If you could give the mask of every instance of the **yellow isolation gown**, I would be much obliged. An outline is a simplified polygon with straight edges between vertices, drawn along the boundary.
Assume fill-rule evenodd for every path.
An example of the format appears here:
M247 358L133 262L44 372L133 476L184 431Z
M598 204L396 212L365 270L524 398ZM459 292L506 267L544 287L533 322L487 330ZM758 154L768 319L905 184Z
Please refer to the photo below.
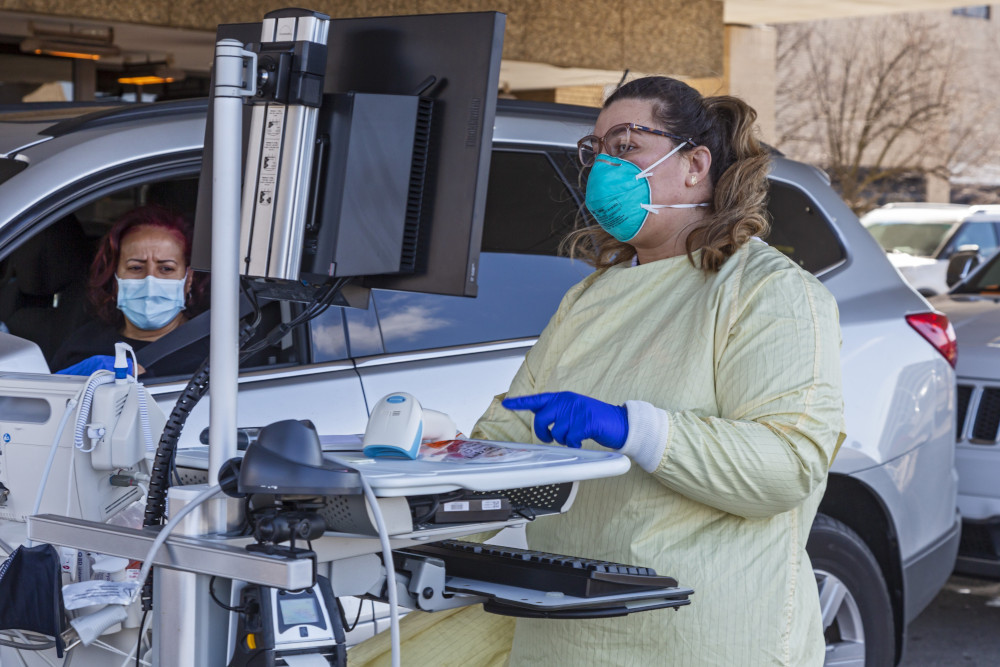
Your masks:
M630 418L629 451L640 438L642 454L626 475L582 483L572 509L562 516L540 518L527 527L528 546L533 549L651 567L694 589L691 605L607 619L579 620L517 619L510 665L610 665L644 667L651 665L779 665L805 667L823 664L824 649L817 589L805 545L843 430L838 312L834 299L819 281L763 242L753 240L742 247L714 274L694 267L686 255L635 266L620 266L596 272L571 289L515 377L507 394L498 396L472 432L473 438L536 443L529 411L512 412L499 405L502 397L554 391L572 391L614 404L627 404ZM449 665L497 664L495 647L479 661L485 643L503 645L510 631L511 620L484 614L478 607L433 621L433 615L414 615L410 623L425 623L403 650L403 663ZM601 448L592 440L583 447Z

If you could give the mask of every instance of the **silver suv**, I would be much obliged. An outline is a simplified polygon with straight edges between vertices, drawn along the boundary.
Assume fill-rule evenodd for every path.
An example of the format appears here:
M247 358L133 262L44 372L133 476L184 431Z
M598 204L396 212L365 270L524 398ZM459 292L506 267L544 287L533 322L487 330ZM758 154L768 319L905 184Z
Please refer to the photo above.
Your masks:
M808 548L820 587L830 662L883 665L900 661L907 625L932 599L952 571L959 538L954 460L955 375L950 364L947 323L898 276L877 244L816 169L778 156L774 161L770 207L774 225L767 241L819 277L839 301L841 319L843 372L848 436L835 462ZM555 310L563 292L590 270L587 266L557 255L558 241L577 215L581 200L574 142L593 128L595 109L502 100L498 108L477 299L375 290L368 310L333 309L254 358L241 373L239 403L241 425L258 426L285 418L309 418L326 433L362 433L371 403L391 391L410 391L426 406L448 413L467 432L495 395L505 390L524 355ZM83 272L95 241L121 212L147 202L165 203L192 214L204 133L206 101L188 101L97 110L21 111L16 118L0 117L0 251L4 280L0 288L0 318L13 333L34 340L48 356L80 319ZM186 379L165 377L149 386L167 413ZM200 404L190 417L180 446L195 446L208 418L208 406ZM273 324L294 317L294 306L274 304L266 315ZM44 261L50 270L32 280L28 268Z
M960 352L957 374L956 466L960 473L958 504L964 522L956 570L962 573L1000 579L1000 420L1000 364L997 357L998 334L1000 323L1000 253L995 255L947 293L933 298L932 303L953 320L958 336Z

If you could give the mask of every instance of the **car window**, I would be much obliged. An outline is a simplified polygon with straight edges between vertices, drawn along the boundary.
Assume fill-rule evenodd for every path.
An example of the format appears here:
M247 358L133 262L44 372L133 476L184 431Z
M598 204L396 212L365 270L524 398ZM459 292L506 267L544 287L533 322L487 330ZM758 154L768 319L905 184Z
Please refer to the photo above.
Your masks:
M309 328L312 357L313 362L326 362L346 359L350 349L350 355L356 357L373 356L384 352L373 300L370 296L367 309L332 307L311 322Z
M962 245L977 245L982 255L991 255L996 249L998 244L995 228L993 222L965 222L948 242L942 254L945 258L959 249Z
M37 343L47 361L62 365L57 355L62 344L93 318L88 299L87 276L99 241L121 215L137 207L155 204L174 211L189 220L193 219L197 194L198 176L178 176L136 184L132 179L127 187L110 185L107 189L63 212L55 220L41 221L31 228L29 238L21 239L0 263L0 322L9 332ZM302 357L295 346L283 342L279 345L260 348L241 366L245 369L298 362ZM279 323L288 319L279 303L268 303L262 307L262 322L247 347L258 342ZM148 382L161 382L183 379L187 374L169 374L169 365L161 361L155 378L149 378Z
M9 332L32 341L39 345L47 361L52 362L63 342L92 318L88 304L87 276L99 241L121 214L143 204L158 203L185 215L193 214L193 195L185 197L184 192L193 192L198 180L192 177L150 183L114 190L63 213L56 219L35 226L4 259L0 271L0 320Z
M950 222L934 223L915 223L889 222L887 223L874 223L867 226L868 230L882 248L888 252L899 252L922 257L931 257L955 224Z
M765 240L809 272L816 274L837 265L846 258L846 253L832 225L804 192L789 184L771 181L768 208L771 219L771 230Z
M995 295L1000 293L1000 254L996 254L982 266L975 269L974 273L952 290L953 293L985 293Z
M591 268L581 261L560 257L506 253L482 253L480 260L480 276L479 295L473 298L372 290L385 349L391 353L537 336L549 321L565 292L590 272Z
M310 322L310 336L312 359L317 362L335 361L344 359L348 357L347 338L345 327L344 310L354 310L335 307L331 307Z
M380 329L373 300L370 296L367 309L350 308L344 309L347 325L348 338L351 352L353 356L367 356L380 354L384 352Z
M559 243L572 228L579 211L579 199L570 183L575 179L569 159L566 153L522 150L494 150L492 158L479 269L479 289L477 298L458 297L375 290L372 294L385 352L392 353L538 336L555 311L565 291L592 270L584 262L557 256ZM355 336L351 335L351 353L355 356Z
M574 178L578 168L561 153L552 154L540 152L493 151L483 233L482 251L487 252L511 252L521 254L557 255L559 243L574 226L580 207L569 184L560 174L565 173Z

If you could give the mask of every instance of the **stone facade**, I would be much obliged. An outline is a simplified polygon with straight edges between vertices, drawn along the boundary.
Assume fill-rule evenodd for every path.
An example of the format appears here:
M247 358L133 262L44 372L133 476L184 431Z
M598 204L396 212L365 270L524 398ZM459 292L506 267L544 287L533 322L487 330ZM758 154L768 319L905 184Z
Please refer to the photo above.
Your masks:
M723 69L723 2L714 0L492 0L317 0L300 4L337 18L470 11L500 11L507 15L504 58L540 62L556 65L707 77L719 77ZM0 0L0 10L205 30L213 29L219 23L257 21L268 11L293 5L285 0L148 0L138 3L128 0Z

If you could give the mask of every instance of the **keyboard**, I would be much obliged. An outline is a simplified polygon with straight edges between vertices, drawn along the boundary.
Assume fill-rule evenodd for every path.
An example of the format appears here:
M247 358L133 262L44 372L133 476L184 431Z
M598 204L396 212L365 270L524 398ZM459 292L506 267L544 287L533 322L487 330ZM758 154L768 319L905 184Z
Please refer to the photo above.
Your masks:
M586 598L676 587L678 582L672 577L658 575L650 568L522 549L495 546L456 540L447 540L426 545L396 550L397 555L408 553L438 558L445 563L445 575L545 591L557 591L565 595Z

